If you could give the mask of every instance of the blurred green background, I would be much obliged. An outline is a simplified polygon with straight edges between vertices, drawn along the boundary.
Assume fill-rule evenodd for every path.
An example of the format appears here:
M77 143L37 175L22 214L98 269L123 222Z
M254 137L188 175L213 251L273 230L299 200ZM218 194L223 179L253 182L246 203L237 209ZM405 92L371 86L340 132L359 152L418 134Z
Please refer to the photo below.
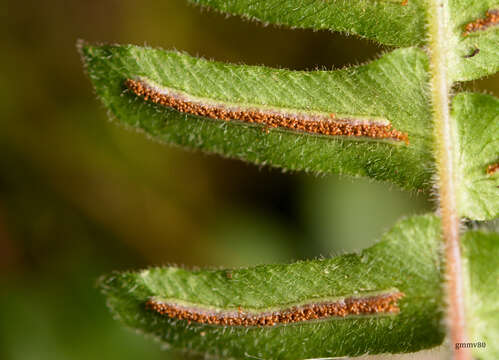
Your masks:
M256 64L293 69L339 68L368 61L386 49L367 41L328 33L267 27L190 6L183 0L158 0L16 1L8 0L2 4L2 40L0 104L2 110L0 134L0 359L182 359L182 355L162 351L158 345L123 328L107 311L104 298L95 288L96 278L109 271L175 263L193 266L227 267L328 256L363 248L372 243L401 216L429 211L432 207L425 196L401 192L389 186L333 177L318 178L252 166L241 162L181 150L155 143L109 122L104 107L97 101L83 69L74 44L80 38L93 42L146 44L153 47L174 48L207 58L236 63ZM498 76L463 86L499 93Z

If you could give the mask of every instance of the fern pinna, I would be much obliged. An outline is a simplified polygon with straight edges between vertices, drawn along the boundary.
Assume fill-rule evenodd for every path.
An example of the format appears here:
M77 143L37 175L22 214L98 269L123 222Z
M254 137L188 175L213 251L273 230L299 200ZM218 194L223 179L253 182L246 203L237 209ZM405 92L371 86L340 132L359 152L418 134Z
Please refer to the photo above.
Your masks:
M411 352L440 345L448 334L456 359L470 359L470 342L481 341L488 347L473 349L473 356L482 359L499 359L499 257L499 234L462 226L499 217L499 100L487 94L455 91L454 84L493 74L499 69L499 6L491 0L265 0L191 0L196 4L266 23L302 28L335 30L368 38L397 48L367 64L342 70L302 72L208 61L178 52L132 46L79 44L85 67L100 99L119 123L142 131L160 141L266 165L312 173L337 173L394 183L407 190L437 191L436 213L401 220L377 244L361 253L283 265L269 265L233 270L190 270L174 267L152 268L137 272L114 273L101 278L100 285L114 314L130 327L141 330L176 349L225 358L294 359L385 353Z

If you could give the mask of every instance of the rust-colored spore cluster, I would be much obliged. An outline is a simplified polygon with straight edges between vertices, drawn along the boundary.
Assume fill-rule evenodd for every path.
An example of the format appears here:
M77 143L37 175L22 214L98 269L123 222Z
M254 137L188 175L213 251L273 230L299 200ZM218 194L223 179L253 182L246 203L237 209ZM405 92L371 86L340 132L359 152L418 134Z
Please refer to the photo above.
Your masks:
M248 313L239 308L239 311L212 311L193 308L157 301L152 299L146 302L146 309L150 310L169 317L175 319L205 324L229 326L273 326L279 324L286 324L327 318L332 317L342 317L353 315L394 314L400 312L397 301L405 294L399 292L360 298L349 298L342 301L323 303L309 304L301 306L297 306L287 309L259 314L255 313Z
M489 165L487 168L487 173L488 175L492 175L499 171L499 161L498 163Z
M490 27L499 24L499 9L491 9L486 12L485 18L480 18L474 21L467 24L463 33L463 36L467 36L472 33L485 30Z
M228 121L233 120L259 124L274 128L282 128L316 134L334 136L344 136L367 137L378 139L388 139L402 141L408 144L408 135L392 128L391 124L381 124L361 122L354 119L336 119L330 115L327 119L316 120L307 119L302 116L253 109L245 110L234 108L228 108L222 104L204 104L190 101L184 97L170 94L164 94L140 81L129 79L124 83L128 89L145 100L171 108L183 113Z

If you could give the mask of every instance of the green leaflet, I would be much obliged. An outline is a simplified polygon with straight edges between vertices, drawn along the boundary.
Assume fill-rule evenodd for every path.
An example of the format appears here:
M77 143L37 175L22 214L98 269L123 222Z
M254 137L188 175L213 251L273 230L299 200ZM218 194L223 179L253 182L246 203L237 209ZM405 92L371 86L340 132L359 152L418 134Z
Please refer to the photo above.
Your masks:
M336 30L374 39L382 43L402 46L425 45L427 37L426 18L434 20L433 45L434 105L428 95L430 75L427 54L420 48L407 48L393 51L366 65L337 71L302 72L251 66L225 64L191 57L182 53L129 46L102 46L82 45L81 50L90 77L98 95L121 124L140 130L160 141L262 164L316 173L331 172L393 182L407 189L429 189L435 163L432 127L445 120L448 92L442 84L474 79L499 71L499 27L495 24L479 31L465 32L466 25L486 16L488 10L499 7L494 0L449 0L450 16L447 20L446 4L421 0L265 0L190 0L195 3L264 22L303 28ZM116 273L102 279L101 285L115 314L131 327L152 335L173 348L229 358L293 359L391 352L410 352L440 344L444 336L440 239L440 221L434 215L403 220L385 236L383 241L359 254L285 265L266 265L248 269L191 271L172 267L151 269L136 273ZM499 171L486 171L499 162L499 100L487 95L465 93L455 96L452 102L452 116L457 133L444 133L443 139L454 138L439 149L447 154L453 152L446 174L457 180L455 189L460 215L475 220L493 219L499 215ZM338 317L273 326L222 326L177 320L145 308L172 304L229 316L241 308L258 314L287 308L292 305L369 296L401 291L400 313ZM477 356L486 360L496 358L499 351L493 342L499 334L497 316L498 263L494 256L499 236L475 232L464 234L464 259L468 276L467 303L472 341L485 341L488 345L487 353L477 351ZM375 140L358 137L319 135L220 119L242 119L251 109L266 109L267 113L299 114L324 119L340 114L346 119L389 124L409 137L408 145L393 136ZM181 109L192 108L193 103L229 110L240 115L216 116L204 109L189 112ZM166 107L146 101L141 97L155 97L158 89L174 97L162 102ZM186 98L188 103L174 103Z
M321 0L265 0L190 0L191 2L232 14L242 15L247 18L269 23L301 28L326 29L354 34L373 39L384 44L400 46L423 45L426 41L427 35L425 27L426 21L426 2L421 0L408 0L404 7L404 0L331 0L327 1ZM450 0L452 35L447 42L451 45L449 73L454 81L472 80L495 73L499 70L499 54L497 46L499 42L499 26L495 26L485 31L480 31L468 36L463 36L464 29L467 24L485 16L487 10L499 8L499 0Z
M474 32L467 36L462 35L467 24L481 18L485 18L487 10L496 8L499 9L499 0L451 0L449 2L451 9L451 19L452 29L455 39L448 39L453 48L451 52L452 56L450 60L449 73L454 81L462 81L471 80L496 73L499 69L499 29L498 25L492 26L486 30Z
M499 337L499 303L497 300L499 296L499 234L495 233L477 232L468 232L463 237L464 250L463 254L468 275L467 302L467 311L471 342L485 342L487 347L474 349L474 357L478 359L487 360L495 360L499 358L499 344L497 340Z
M431 118L427 93L427 57L421 50L414 48L396 50L369 64L344 70L303 72L252 66L233 65L203 60L179 53L132 46L99 46L83 45L82 51L89 75L100 98L121 123L141 130L161 141L242 159L255 163L272 165L291 170L303 170L311 172L333 172L391 181L409 189L428 188L432 172L432 155ZM342 137L318 136L290 131L264 128L248 124L209 119L181 113L165 107L148 103L125 90L124 84L127 78L146 78L162 87L172 88L198 98L237 105L246 104L388 119L395 129L408 133L410 144Z
M361 0L239 0L190 0L191 2L216 9L223 12L240 15L250 19L268 23L283 25L300 28L325 29L360 35L388 45L407 46L422 44L426 41L425 24L425 9L423 0Z
M499 171L494 174L488 174L487 169L489 165L499 162L499 99L488 95L469 93L461 93L454 98L452 104L452 115L457 120L459 141L458 165L461 173L460 209L461 215L474 220L490 220L499 216Z
M212 270L189 271L176 267L152 268L141 272L114 273L102 279L100 285L114 314L130 327L147 333L176 349L199 352L227 358L295 359L391 352L407 352L439 345L445 336L442 321L442 277L440 263L440 221L435 216L419 216L402 221L386 234L381 242L357 255L346 255L335 258L301 262L287 265L263 265L252 268L231 270ZM401 313L394 315L363 315L262 327L229 327L191 323L184 320L174 320L145 309L145 303L152 297L171 299L217 309L249 308L261 310L326 298L341 298L368 292L379 292L388 289L396 289L406 294L399 302Z

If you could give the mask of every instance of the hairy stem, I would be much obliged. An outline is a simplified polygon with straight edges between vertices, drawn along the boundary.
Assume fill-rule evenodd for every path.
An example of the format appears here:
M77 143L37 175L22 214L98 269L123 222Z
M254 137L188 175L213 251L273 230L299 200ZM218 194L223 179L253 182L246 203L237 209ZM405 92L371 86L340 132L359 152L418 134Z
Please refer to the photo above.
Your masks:
M455 350L455 343L467 342L465 319L464 301L461 258L459 236L459 216L457 210L457 189L459 180L456 172L455 155L457 144L455 124L450 115L449 100L451 85L447 75L449 49L452 45L448 23L449 19L448 0L430 0L429 15L429 31L430 37L429 42L431 74L431 90L433 106L433 117L435 129L435 137L439 195L443 237L445 244L446 276L446 286L448 305L448 323L452 345ZM463 348L455 351L454 356L456 360L471 359L470 350Z

